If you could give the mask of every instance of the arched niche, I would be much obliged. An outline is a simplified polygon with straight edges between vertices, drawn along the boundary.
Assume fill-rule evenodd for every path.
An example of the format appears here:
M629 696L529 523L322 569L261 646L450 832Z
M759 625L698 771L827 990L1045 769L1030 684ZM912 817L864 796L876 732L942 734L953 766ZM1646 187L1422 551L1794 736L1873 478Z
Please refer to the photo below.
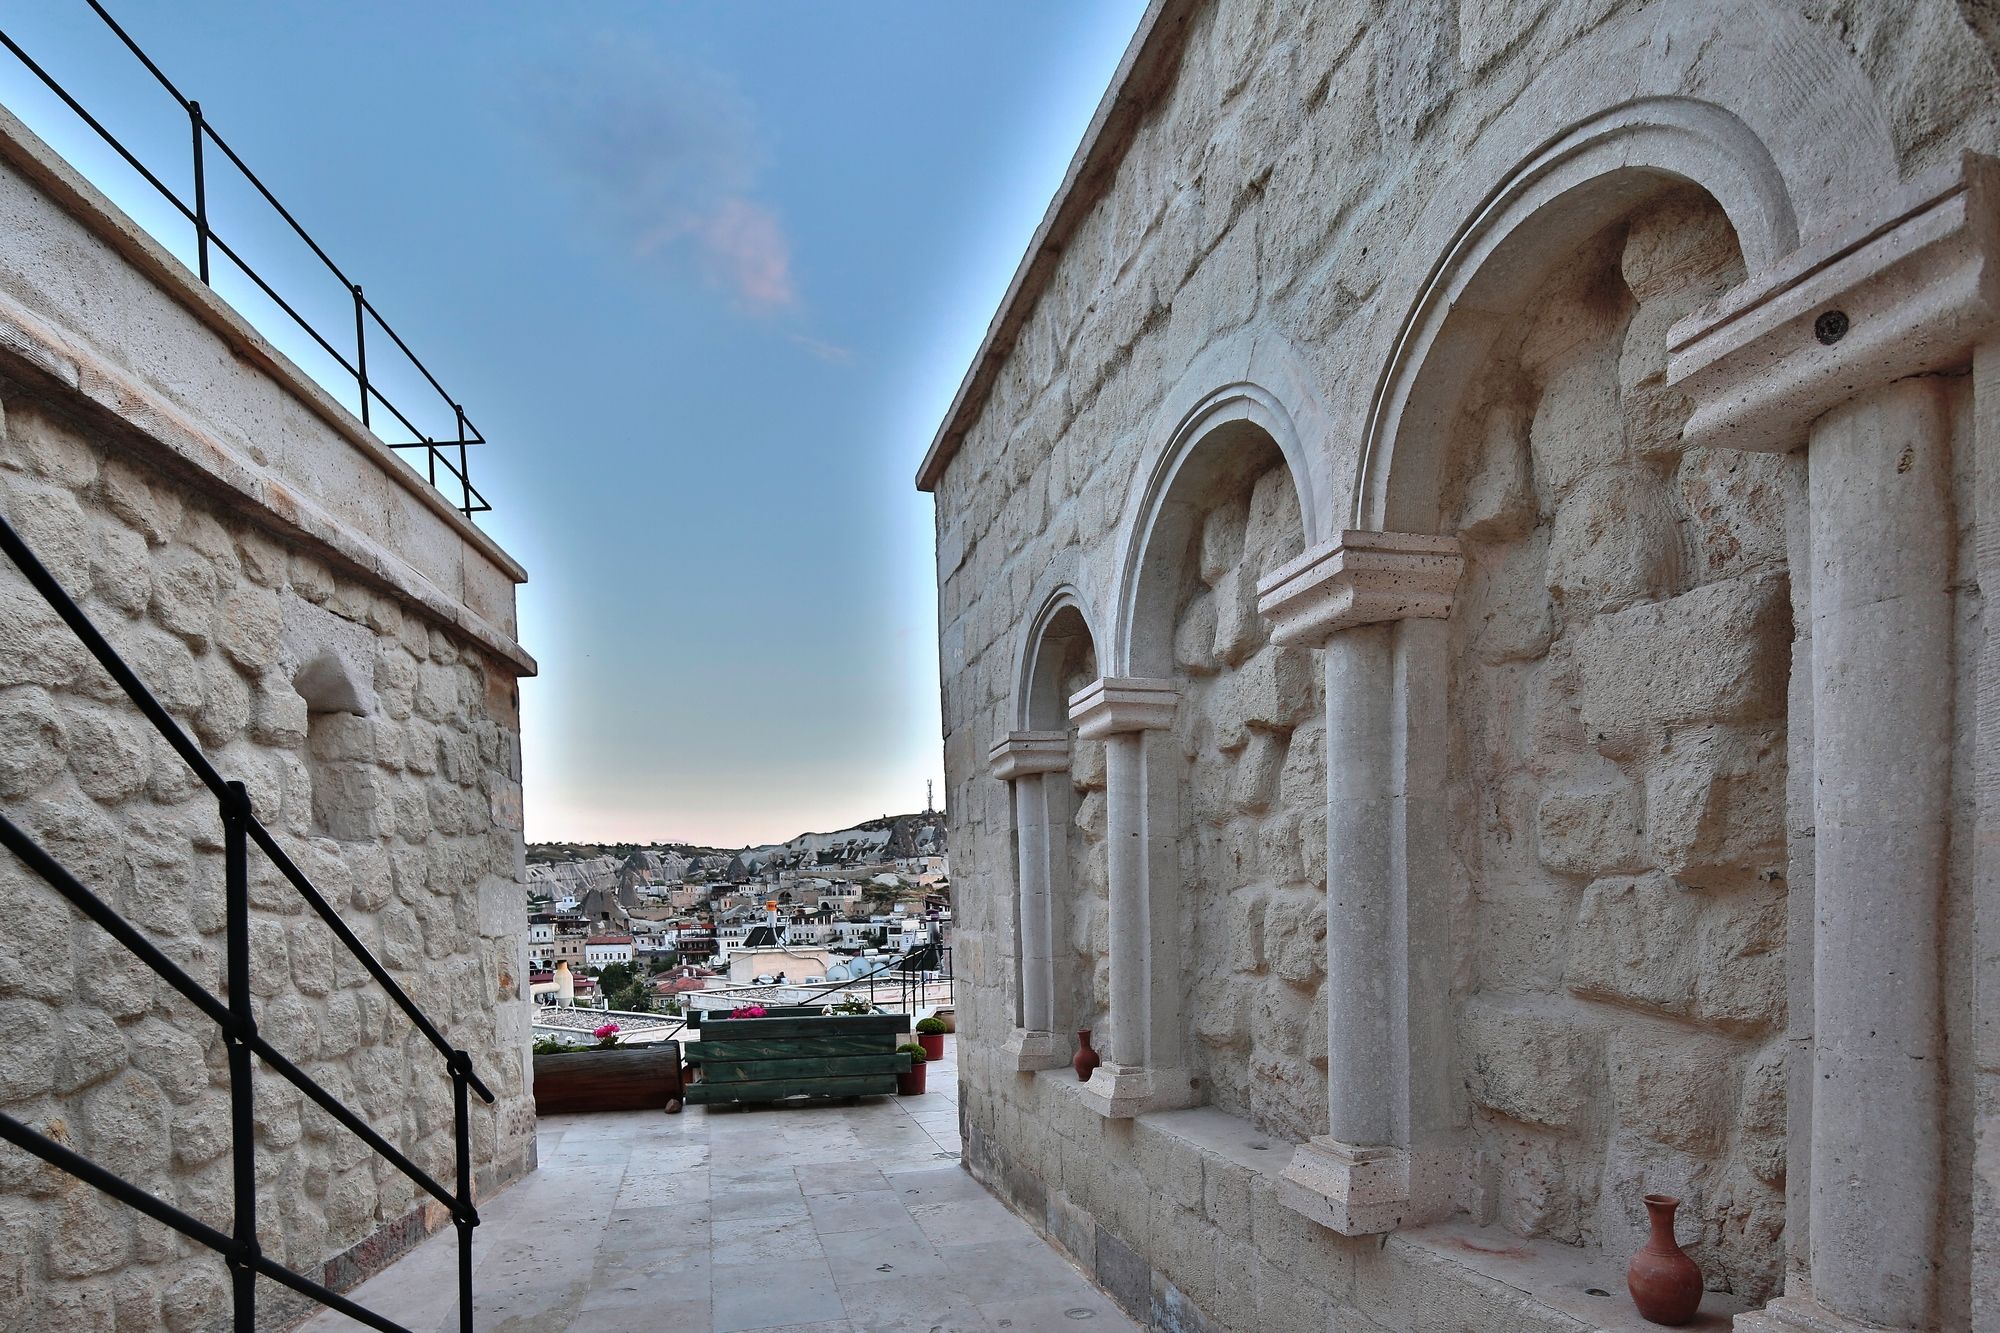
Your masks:
M1391 1013L1389 1147L1410 1152L1403 1221L1463 1207L1521 1233L1622 1252L1642 1236L1637 1183L1678 1193L1714 1243L1713 1278L1759 1300L1781 1282L1785 1181L1758 1175L1745 1154L1783 1092L1786 697L1791 631L1783 523L1800 481L1778 457L1715 467L1681 448L1687 406L1665 385L1667 328L1798 245L1798 221L1782 165L1743 118L1695 98L1656 98L1616 107L1549 138L1488 188L1425 273L1370 398L1351 510L1357 531L1446 535L1460 542L1465 568L1448 621L1400 620L1380 641L1381 680L1392 699L1434 702L1391 711L1387 750L1394 758L1383 898L1396 942L1381 982ZM1686 707L1639 686L1675 641L1674 625L1716 639L1709 656L1750 665ZM1665 1062L1729 1088L1691 1129L1684 1109L1648 1111L1646 1081ZM1692 238L1710 247L1678 268L1651 260ZM1532 1079L1517 1074L1525 1050L1540 1052Z
M1273 645L1257 607L1257 586L1264 574L1296 557L1316 534L1319 510L1293 419L1273 394L1256 385L1238 382L1202 396L1159 444L1129 518L1117 610L1123 683L1175 701L1172 709L1132 718L1134 728L1106 736L1128 753L1110 767L1113 844L1136 849L1133 893L1112 899L1114 968L1143 975L1124 988L1113 978L1111 1024L1120 1064L1142 1060L1153 1076L1145 1091L1155 1106L1211 1102L1275 1135L1303 1139L1323 1117L1323 1047L1308 1036L1323 969L1323 783L1317 679L1310 651ZM1145 1041L1127 1044L1120 1005L1144 1013ZM1121 900L1143 921L1129 929L1118 920ZM1120 772L1139 790L1117 791Z
M1323 537L1312 463L1293 414L1274 391L1254 382L1238 381L1199 395L1183 412L1161 424L1144 468L1145 484L1134 493L1121 527L1123 534L1114 603L1112 657L1120 675L1142 678L1165 678L1171 674L1173 648L1169 635L1187 542L1199 521L1201 504L1219 487L1236 484L1268 471L1274 460L1283 464L1289 480L1303 547Z
M1019 644L1008 716L1014 727L992 748L992 771L1010 784L1015 877L1012 898L1012 1034L1006 1047L1017 1071L1050 1068L1067 1063L1073 1052L1071 1033L1097 1023L1107 979L1108 927L1105 903L1102 744L1078 741L1068 718L1068 698L1099 675L1099 658L1090 610L1066 563L1046 576Z

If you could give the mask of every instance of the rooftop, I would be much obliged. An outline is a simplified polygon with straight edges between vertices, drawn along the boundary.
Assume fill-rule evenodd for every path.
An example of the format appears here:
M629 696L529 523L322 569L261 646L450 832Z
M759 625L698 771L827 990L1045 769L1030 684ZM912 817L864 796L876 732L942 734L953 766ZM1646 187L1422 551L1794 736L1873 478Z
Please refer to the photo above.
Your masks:
M539 1126L540 1169L484 1206L475 1239L476 1323L481 1330L586 1329L593 1333L762 1330L766 1333L973 1333L1081 1326L1107 1333L1137 1329L1102 1292L960 1167L955 1039L947 1039L945 1060L931 1065L926 1096L745 1110L690 1107L678 1117L649 1112L543 1117ZM352 1293L361 1303L417 1330L456 1330L454 1238L447 1228ZM302 1327L314 1333L359 1327L342 1317L324 1313Z

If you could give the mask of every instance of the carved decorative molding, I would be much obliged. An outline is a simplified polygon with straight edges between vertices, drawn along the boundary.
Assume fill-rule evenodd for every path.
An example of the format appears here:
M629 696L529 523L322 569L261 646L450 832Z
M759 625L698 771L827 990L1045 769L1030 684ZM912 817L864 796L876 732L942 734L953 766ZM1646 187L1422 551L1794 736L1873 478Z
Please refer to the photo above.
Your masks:
M1799 249L1670 329L1668 381L1686 390L1695 405L1683 435L1688 444L1783 452L1802 445L1809 423L1857 395L1904 377L1950 369L1968 361L1971 347L2000 321L2000 161L1971 153L1891 194L1870 218L1823 242Z
M1070 767L1070 746L1067 731L1017 731L1007 733L989 750L989 761L993 776L1006 781L1033 774L1064 771Z
M1070 716L1082 738L1095 739L1131 732L1172 727L1180 691L1172 681L1141 678L1100 678L1070 698Z
M1334 542L1311 549L1267 574L1258 585L1258 610L1272 622L1272 641L1282 645L1321 646L1335 632L1355 626L1403 619L1448 617L1463 561L1458 540L1451 536L1355 531L1343 531Z

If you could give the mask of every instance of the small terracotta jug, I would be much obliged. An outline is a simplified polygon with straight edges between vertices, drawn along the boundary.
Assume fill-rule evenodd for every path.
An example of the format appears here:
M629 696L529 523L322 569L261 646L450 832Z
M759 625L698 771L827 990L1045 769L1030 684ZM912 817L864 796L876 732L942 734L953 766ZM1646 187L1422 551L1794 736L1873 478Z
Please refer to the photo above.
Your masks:
M1633 1256L1628 1265L1628 1289L1639 1313L1648 1321L1663 1325L1676 1326L1688 1323L1696 1313L1704 1291L1701 1270L1681 1249L1674 1236L1674 1217L1681 1200L1671 1196L1650 1193L1644 1197L1652 1229L1647 1243Z
M1100 1056L1091 1045L1091 1030L1086 1029L1078 1031L1079 1047L1072 1064L1080 1082L1087 1082L1091 1074L1101 1063Z

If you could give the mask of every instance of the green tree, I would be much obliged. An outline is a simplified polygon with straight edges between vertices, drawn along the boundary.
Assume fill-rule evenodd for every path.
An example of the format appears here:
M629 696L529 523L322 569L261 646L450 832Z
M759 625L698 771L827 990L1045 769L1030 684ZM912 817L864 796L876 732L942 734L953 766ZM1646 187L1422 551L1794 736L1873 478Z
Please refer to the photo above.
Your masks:
M633 969L627 963L615 962L603 968L598 974L599 984L604 993L609 995L627 988L632 985L635 979Z
M649 987L641 982L634 981L623 989L609 994L609 1004L614 1009L631 1012L650 1012L652 1008L652 997Z

